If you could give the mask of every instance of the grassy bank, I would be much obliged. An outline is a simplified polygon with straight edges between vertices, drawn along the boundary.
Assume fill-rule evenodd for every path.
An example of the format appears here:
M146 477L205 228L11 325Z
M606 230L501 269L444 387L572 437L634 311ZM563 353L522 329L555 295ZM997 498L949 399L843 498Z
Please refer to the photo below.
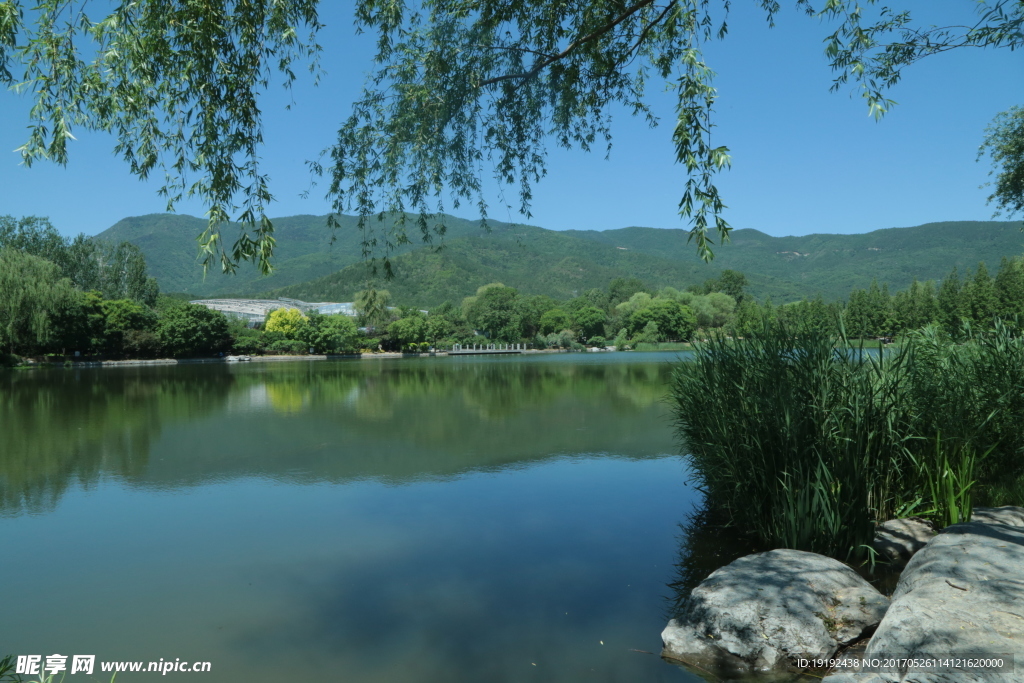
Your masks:
M685 443L696 479L712 506L767 546L804 549L845 559L864 555L877 521L914 514L934 517L941 525L957 521L968 515L972 504L1020 504L1024 469L1024 343L1003 327L954 345L932 329L906 336L899 347L886 354L867 353L867 348L850 347L847 340L775 326L741 340L714 339L696 347L692 359L679 363L671 387L679 433Z

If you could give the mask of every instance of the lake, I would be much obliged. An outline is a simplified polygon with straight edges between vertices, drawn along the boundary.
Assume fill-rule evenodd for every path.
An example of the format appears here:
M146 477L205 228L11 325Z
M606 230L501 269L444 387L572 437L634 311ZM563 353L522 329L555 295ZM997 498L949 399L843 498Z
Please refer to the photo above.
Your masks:
M395 683L553 681L651 682L700 680L657 656L679 566L683 522L701 501L688 482L664 398L673 354L610 353L491 358L467 357L45 370L0 373L0 587L0 654L91 654L101 661L209 661L211 673L118 673L117 681L187 679L247 683L301 680ZM77 672L66 681L110 680L98 667L92 676Z

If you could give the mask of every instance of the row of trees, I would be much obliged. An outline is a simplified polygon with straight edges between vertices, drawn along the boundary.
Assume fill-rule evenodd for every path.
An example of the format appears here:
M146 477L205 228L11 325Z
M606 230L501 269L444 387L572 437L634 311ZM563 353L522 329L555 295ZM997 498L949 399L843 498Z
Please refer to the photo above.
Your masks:
M155 281L146 275L145 258L134 244L109 244L81 235L73 239L61 236L46 219L0 217L0 349L9 354L99 355L114 357L192 356L231 351L239 353L344 353L361 349L416 350L459 343L526 342L538 348L615 344L621 348L646 342L687 341L716 329L741 338L772 320L807 326L832 335L843 328L849 337L888 337L936 323L955 338L970 328L989 328L995 319L1024 319L1024 259L1003 259L994 278L983 263L962 279L955 268L941 283L915 281L907 290L891 294L886 284L854 290L847 301L826 303L821 297L778 306L746 296L746 277L732 270L682 291L669 287L654 291L635 278L614 280L604 289L591 289L563 302L544 295L525 295L498 282L485 285L457 305L447 302L428 312L392 304L388 291L367 289L356 295L357 322L344 315L304 314L294 309L275 310L261 329L251 329L243 322L186 302L159 296Z
M47 219L33 217L18 219L4 215L0 219L0 346L6 353L61 352L67 349L108 353L144 353L155 344L149 337L155 334L155 317L152 307L156 305L159 291L155 280L147 276L145 259L138 247L127 242L111 243L80 235L72 239L60 235Z
M189 357L229 351L246 326L240 321L231 321L221 313L161 295L155 279L147 275L146 261L139 247L127 242L111 243L82 235L72 238L62 236L46 218L31 217L18 219L7 216L0 217L0 352L10 362L15 355L88 356L119 358Z
M315 311L305 314L295 308L281 308L273 311L268 315L262 330L245 327L240 328L233 336L233 350L237 353L278 353L301 354L310 349L317 353L350 353L365 346L364 337L359 332L354 321L346 315L322 315Z
M245 324L199 306L160 296L154 279L146 275L146 262L139 248L127 242L113 244L82 236L65 238L44 218L0 217L0 348L10 355L100 355L111 358L201 355L220 352L259 353L347 352L363 348L401 350L459 343L528 342L537 347L572 347L583 343L601 345L614 338L617 344L688 340L698 328L718 328L729 324L746 283L742 275L732 270L683 292L669 287L655 292L636 279L614 279L606 289L592 289L564 302L543 295L529 296L496 282L485 286L456 305L448 302L428 312L392 305L388 291L368 289L357 294L356 304L363 333L347 316L304 315L294 308L275 311L262 329L249 329Z
M1007 321L1024 320L1024 258L1003 258L996 275L992 278L984 262L961 278L955 267L940 283L914 281L907 290L891 294L887 285L873 282L869 288L852 290L847 302L826 303L820 298L774 307L769 300L763 306L749 301L740 306L734 328L739 336L760 328L766 318L809 326L829 334L837 333L841 324L849 337L857 338L892 337L930 325L937 325L955 339L965 335L968 329L990 329L997 318Z
M73 238L62 236L47 218L0 216L0 249L10 249L41 258L56 266L62 277L67 279L73 287L81 291L96 291L105 299L130 299L151 306L155 305L159 290L156 280L147 275L145 259L139 247L127 241L109 242L81 234Z
M229 322L223 314L163 297L156 302L155 308L133 299L106 299L98 291L82 291L74 287L58 266L42 258L8 248L0 249L0 340L6 355L71 355L115 357L152 358L159 355L190 356L230 349Z
M608 288L588 290L566 301L559 301L544 295L523 295L517 289L498 283L484 285L458 305L447 302L428 312L391 306L388 292L381 290L364 290L356 295L356 304L361 324L368 326L382 348L397 349L490 341L509 343L529 342L536 347L571 347L583 344L602 346L612 339L620 345L651 341L687 341L700 329L722 328L731 321L739 300L743 302L746 283L743 274L726 270L722 275L682 292L672 287L654 291L635 278L618 278L609 283Z

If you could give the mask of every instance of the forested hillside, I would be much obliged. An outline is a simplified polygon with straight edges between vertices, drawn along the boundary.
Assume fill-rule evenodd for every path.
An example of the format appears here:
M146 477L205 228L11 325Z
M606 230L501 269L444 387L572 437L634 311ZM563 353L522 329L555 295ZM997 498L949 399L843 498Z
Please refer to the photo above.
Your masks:
M717 248L713 264L701 263L687 244L686 231L635 227L606 231L555 231L492 221L490 233L482 230L476 221L448 218L449 231L440 250L415 243L398 248L394 264L398 278L387 285L397 298L422 307L467 296L485 283L501 281L526 293L566 298L595 287L603 287L615 277L637 277L652 286L685 287L718 275L725 268L745 273L751 294L760 299L770 296L777 303L822 295L827 301L845 298L853 288L867 288L873 279L890 284L894 291L908 287L914 278L940 280L953 268L973 269L980 260L995 265L1002 257L1024 254L1024 237L1019 222L944 222L908 228L890 228L857 235L820 234L797 237L772 237L751 229L733 231L730 244ZM205 277L196 262L195 238L205 223L194 217L159 214L125 219L100 235L105 239L131 241L143 250L152 273L165 292L187 292L198 297L219 294L263 294L313 300L349 301L371 278L360 251L361 236L352 217L343 217L333 245L325 217L297 216L275 219L278 241L275 275L261 279L253 268L242 268L234 277L212 272Z
M229 293L249 294L271 288L281 287L314 279L362 261L361 234L353 217L342 216L337 219L342 226L333 233L327 226L327 217L304 215L273 218L277 243L274 260L275 273L263 278L252 264L241 265L235 275L225 275L216 270L205 274L197 259L197 236L206 228L206 220L190 216L170 214L151 214L143 216L126 218L96 236L107 241L128 241L139 246L145 255L152 276L156 277L163 292L185 292L198 297ZM448 235L455 237L482 232L478 222L449 217L447 221ZM409 235L414 241L395 250L399 254L424 247L416 235ZM234 240L234 228L224 230L225 239Z
M418 306L432 306L447 300L458 301L475 293L478 287L497 280L526 294L541 294L565 300L593 288L602 289L616 277L636 277L653 286L662 286L701 282L719 268L709 269L703 263L687 260L675 261L634 251L626 251L574 235L531 227L508 228L503 226L486 235L448 239L441 250L420 249L394 259L396 278L386 285L396 299ZM272 291L268 295L303 299L348 301L365 286L370 274L367 264L357 264L322 278Z
M742 271L751 280L751 292L760 297L771 295L775 300L812 297L819 293L827 300L846 298L853 288L868 288L872 279L890 284L894 291L908 287L913 280L941 280L955 266L962 271L975 268L980 261L997 265L1001 258L1024 254L1024 235L1021 221L961 221L933 223L913 227L884 229L855 235L817 234L802 236L772 237L754 230L735 230L730 244L717 248L713 267ZM589 231L572 233L597 241L676 261L696 261L686 243L687 233L682 230L665 230L632 227L613 231Z

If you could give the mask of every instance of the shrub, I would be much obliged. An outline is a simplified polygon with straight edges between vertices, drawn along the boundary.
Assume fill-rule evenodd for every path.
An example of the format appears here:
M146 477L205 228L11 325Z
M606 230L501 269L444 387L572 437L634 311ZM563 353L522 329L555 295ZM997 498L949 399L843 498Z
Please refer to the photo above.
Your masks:
M283 333L274 331L268 331L264 330L259 337L264 348L269 348L273 343L286 340L287 338Z
M272 343L267 348L269 352L285 355L304 355L308 353L308 346L303 342L295 340L280 340Z
M623 350L629 343L628 331L625 327L619 330L619 331L614 340L614 344L617 350Z
M254 355L261 354L263 350L263 345L258 337L247 337L236 338L233 344L233 350L235 354L250 355Z
M125 354L132 357L143 358L155 358L160 352L162 348L159 337L155 333L145 330L129 330L123 333L123 338L122 347Z
M651 321L646 324L641 332L629 342L634 346L641 344L655 344L663 341L663 336L660 331L658 323Z
M589 339L588 344L591 346L599 348L605 348L607 345L607 340L602 336L596 336Z

